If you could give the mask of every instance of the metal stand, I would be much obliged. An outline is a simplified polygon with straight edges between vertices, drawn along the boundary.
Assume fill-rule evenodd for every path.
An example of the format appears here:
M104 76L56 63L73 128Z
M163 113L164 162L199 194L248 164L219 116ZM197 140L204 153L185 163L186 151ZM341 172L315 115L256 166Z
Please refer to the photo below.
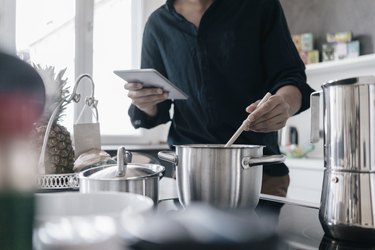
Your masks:
M79 184L78 177L76 173L61 174L45 174L45 157L47 145L51 128L54 120L61 106L69 104L73 101L77 104L81 99L81 95L77 91L78 86L80 82L83 78L89 78L91 85L91 94L85 98L86 105L94 109L97 119L99 119L98 112L97 108L98 100L95 99L94 94L95 87L94 82L92 78L89 74L81 74L77 79L74 86L73 91L71 95L69 95L69 92L63 93L63 97L54 110L48 122L43 142L39 159L38 168L39 173L37 183L39 189L47 190L66 189L79 189Z

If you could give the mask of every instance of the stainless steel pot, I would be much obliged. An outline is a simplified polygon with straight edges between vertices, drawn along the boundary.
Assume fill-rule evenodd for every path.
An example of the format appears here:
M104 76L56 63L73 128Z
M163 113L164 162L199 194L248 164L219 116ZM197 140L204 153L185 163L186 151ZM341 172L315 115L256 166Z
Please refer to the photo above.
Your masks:
M263 156L263 146L253 145L232 145L230 148L220 144L214 145L184 145L176 146L176 153L162 151L158 153L159 158L173 163L177 166L176 170L177 188L179 200L185 206L195 202L205 202L217 207L228 208L251 208L256 206L259 200L262 180L262 165L280 163L284 161L285 157L281 155Z
M322 91L314 92L311 96L311 118L312 122L311 127L311 141L316 143L319 139L319 108L320 96L323 95L323 113L324 135L324 154L326 161L326 167L332 169L347 171L375 172L375 76L360 77L328 82L322 86Z
M332 237L338 239L365 242L370 242L375 243L375 209L373 201L375 200L375 193L373 187L375 180L375 173L346 172L326 169L324 174L322 198L322 202L319 212L319 218L325 232Z
M328 82L322 86L322 90L311 94L311 112L312 116L311 137L313 143L319 139L319 97L323 95L324 152L325 168L320 211L319 215L321 223L326 233L331 237L344 240L370 240L375 242L375 123L375 76L365 76Z
M80 192L85 193L104 191L129 192L144 195L150 197L156 205L158 201L159 184L159 180L163 175L165 169L163 166L155 164L130 164L127 162L131 162L131 152L126 151L124 147L119 147L117 154L117 165L108 165L96 167L84 171L79 174L80 186Z

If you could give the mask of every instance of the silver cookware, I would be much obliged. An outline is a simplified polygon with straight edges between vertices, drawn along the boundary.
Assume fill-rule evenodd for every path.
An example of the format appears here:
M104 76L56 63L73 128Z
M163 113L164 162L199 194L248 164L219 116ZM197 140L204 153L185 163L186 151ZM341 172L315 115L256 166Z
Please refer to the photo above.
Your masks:
M174 163L176 166L177 189L180 202L185 206L195 202L203 202L217 207L226 208L252 208L256 206L259 200L262 180L262 165L280 163L286 159L281 155L263 156L263 146L253 145L232 145L230 148L220 144L202 145L182 145L176 146L176 153L163 151L158 154L159 158Z
M108 165L91 168L82 172L79 174L80 188L80 192L85 193L104 191L108 191L127 192L139 194L150 197L156 205L158 201L159 183L160 178L162 177L165 170L163 166L156 164L130 164L131 160L131 152L126 151L124 147L119 147L117 154L117 165Z
M320 96L323 96L324 150L325 169L319 218L325 231L330 237L346 240L371 240L375 242L375 76L365 76L328 82L322 86L322 90L311 94L311 105L312 122L311 138L313 143L319 139L319 108Z

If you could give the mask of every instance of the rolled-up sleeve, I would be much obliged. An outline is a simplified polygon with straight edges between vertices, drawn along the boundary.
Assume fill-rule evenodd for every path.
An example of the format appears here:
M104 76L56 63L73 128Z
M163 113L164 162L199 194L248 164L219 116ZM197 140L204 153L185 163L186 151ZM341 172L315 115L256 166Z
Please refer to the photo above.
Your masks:
M301 106L297 114L309 108L310 106L310 94L314 91L306 82L305 66L298 53L292 40L282 8L278 0L265 0L263 7L264 14L263 17L262 37L263 49L263 61L265 68L266 81L270 86L270 90L274 95L282 86L291 85L296 86L300 91L302 95L302 101Z

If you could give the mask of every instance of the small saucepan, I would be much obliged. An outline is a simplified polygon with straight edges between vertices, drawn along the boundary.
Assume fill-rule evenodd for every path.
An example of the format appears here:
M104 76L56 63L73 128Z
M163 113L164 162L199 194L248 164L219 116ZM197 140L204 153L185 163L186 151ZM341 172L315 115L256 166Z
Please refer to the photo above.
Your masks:
M169 151L162 151L157 154L159 158L176 164L176 173L178 197L182 205L186 206L194 202L200 202L207 203L216 207L225 208L254 208L258 203L261 189L263 165L275 164L283 162L286 158L282 155L263 156L263 150L264 146L254 145L232 145L230 148L220 144L182 145L176 146L176 153Z
M165 170L163 166L156 164L130 164L131 160L131 152L126 151L124 147L120 147L117 152L117 165L108 165L91 168L82 172L79 174L80 188L80 192L85 193L104 191L127 192L139 194L150 197L156 205L158 203L159 181Z

